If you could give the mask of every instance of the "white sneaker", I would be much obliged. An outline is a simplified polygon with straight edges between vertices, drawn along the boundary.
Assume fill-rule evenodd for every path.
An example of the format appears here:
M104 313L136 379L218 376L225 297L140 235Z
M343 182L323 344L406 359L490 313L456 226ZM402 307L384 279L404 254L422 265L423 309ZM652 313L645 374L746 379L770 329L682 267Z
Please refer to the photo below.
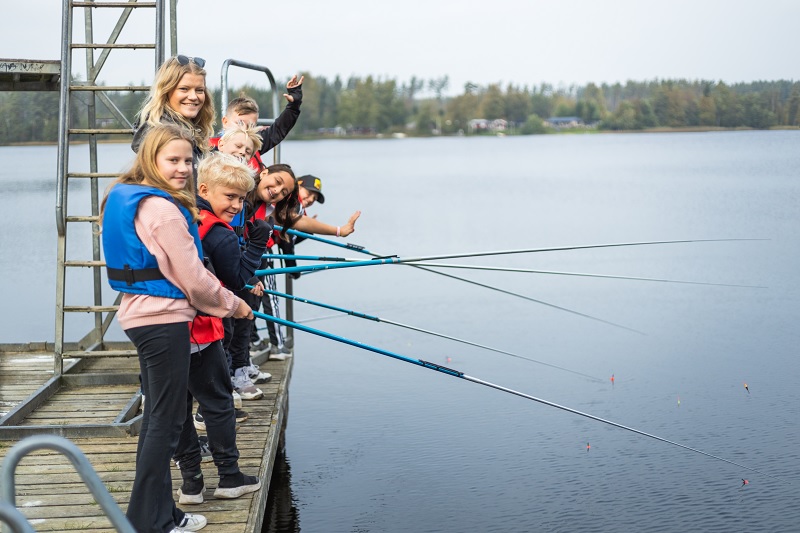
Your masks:
M245 368L248 375L251 381L255 384L261 384L269 382L273 376L269 373L260 371L258 366L251 362L249 366Z
M171 533L180 533L198 531L205 527L207 525L207 521L205 517L198 514L186 513L181 523L171 530Z
M242 407L242 399L240 395L234 390L232 393L233 401L235 409L241 409Z
M236 369L232 381L233 387L239 394L243 400L257 400L264 396L261 390L254 386L247 373L247 367L241 367Z

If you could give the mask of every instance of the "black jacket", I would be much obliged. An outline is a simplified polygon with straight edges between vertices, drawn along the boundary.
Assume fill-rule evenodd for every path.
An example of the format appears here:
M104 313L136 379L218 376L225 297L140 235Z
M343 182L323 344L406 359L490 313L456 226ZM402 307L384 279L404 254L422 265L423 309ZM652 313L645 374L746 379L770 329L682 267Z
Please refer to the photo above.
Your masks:
M232 290L242 290L246 284L252 284L258 281L254 274L261 264L261 257L265 251L265 246L256 246L248 241L244 247L240 247L239 240L235 232L220 224L217 224L209 230L202 241L203 252L210 262L217 277L226 287ZM198 196L197 203L200 210L212 211L210 204L204 199Z
M274 123L269 127L261 131L262 146L258 153L264 154L279 144L288 134L294 126L300 114L300 107L302 100L302 86L298 86L287 90L288 94L294 98L294 102L288 102L283 112L276 118Z

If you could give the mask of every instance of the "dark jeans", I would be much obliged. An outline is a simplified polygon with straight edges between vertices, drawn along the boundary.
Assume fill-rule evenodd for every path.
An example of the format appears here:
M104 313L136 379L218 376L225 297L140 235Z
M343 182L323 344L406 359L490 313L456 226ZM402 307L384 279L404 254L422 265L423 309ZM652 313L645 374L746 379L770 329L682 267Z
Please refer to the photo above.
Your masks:
M239 473L238 463L239 453L236 446L235 415L232 396L232 386L225 354L221 342L217 340L198 353L192 354L189 371L188 393L186 399L186 415L177 449L174 457L179 463L183 479L191 477L201 472L200 464L202 459L196 430L194 426L192 411L193 398L197 399L205 424L214 461L220 476Z
M135 477L127 513L128 518L138 533L162 533L170 531L184 519L184 512L177 508L173 500L170 461L177 447L186 413L186 392L188 387L190 342L188 324L181 322L138 327L125 330L126 334L136 347L139 359L143 393L146 397L141 429L138 440Z
M249 348L251 333L254 327L254 321L246 318L238 319L229 318L224 322L225 334L225 345L230 357L230 363L231 375L238 368L244 367L250 365L250 350ZM236 294L241 298L253 309L258 309L256 307L259 297L254 295L248 291L238 291Z

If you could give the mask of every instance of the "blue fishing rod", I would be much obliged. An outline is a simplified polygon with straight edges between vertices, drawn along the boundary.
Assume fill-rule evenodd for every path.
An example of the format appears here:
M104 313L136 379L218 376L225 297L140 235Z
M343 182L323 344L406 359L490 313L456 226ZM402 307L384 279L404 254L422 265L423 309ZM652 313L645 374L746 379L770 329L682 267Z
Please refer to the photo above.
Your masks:
M379 323L384 323L458 342L464 344L507 355L578 375L592 380L598 382L605 382L603 379L567 368L528 357L511 352L463 339L437 332L398 322L372 315L300 297L268 289L264 289L265 293L287 299L323 308L340 312L354 317L372 321ZM249 285L244 288L253 288Z
M529 273L566 276L641 281L727 287L750 288L767 288L763 286L718 283L645 277L613 275L590 273L545 270L509 267L504 267L442 263L434 263L422 262L412 258L403 260L400 263L433 268L446 268L476 270L522 273ZM350 263L361 262L357 259L339 257L284 254L263 254L261 258L270 259L313 261L338 262Z
M426 261L472 257L505 255L586 249L606 248L610 247L631 246L701 242L712 242L741 240L743 239L705 239L703 240L660 241L584 245L560 247L539 248L504 250L484 252L473 252L412 257L386 256L380 256L370 260L359 260L337 257L330 257L295 255L284 255L264 254L263 257L268 258L280 257L290 259L332 261L332 263L291 267L275 268L255 271L255 275L262 275L286 273L311 272L326 270L388 264L406 264Z
M603 319L531 297L515 292L472 280L412 263L404 263L408 266L434 274L470 284L535 303L622 329L642 335L647 334L635 329ZM386 256L369 251L361 245L338 242L294 229L290 229L286 231L292 235L298 236L334 246L353 250L357 252L379 258ZM763 240L761 239L721 239L730 241L739 240ZM660 241L665 242L706 242L704 241ZM275 226L275 230L282 231L281 226Z
M695 448L628 426L534 396L468 375L463 372L427 361L406 356L300 324L254 311L254 316L288 327L382 355L444 374L494 389L571 413L678 447L745 469L792 485L790 481Z

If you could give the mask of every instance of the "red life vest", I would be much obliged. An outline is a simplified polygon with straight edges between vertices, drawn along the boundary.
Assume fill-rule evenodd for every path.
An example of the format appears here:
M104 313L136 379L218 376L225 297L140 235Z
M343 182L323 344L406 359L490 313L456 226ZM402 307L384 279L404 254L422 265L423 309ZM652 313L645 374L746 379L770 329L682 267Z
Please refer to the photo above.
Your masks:
M265 220L266 218L266 212L267 204L262 202L256 210L254 214L250 219L250 221L255 221L256 219ZM269 249L273 247L277 241L276 240L279 236L279 231L273 231L273 233L270 237L266 245L266 248ZM245 232L245 239L246 237L246 230Z
M210 316L196 316L189 325L191 342L198 344L208 344L224 338L224 330L221 318ZM219 224L224 226L233 232L233 228L227 223L216 216L213 212L206 210L200 210L199 231L201 242L208 233L212 227Z

